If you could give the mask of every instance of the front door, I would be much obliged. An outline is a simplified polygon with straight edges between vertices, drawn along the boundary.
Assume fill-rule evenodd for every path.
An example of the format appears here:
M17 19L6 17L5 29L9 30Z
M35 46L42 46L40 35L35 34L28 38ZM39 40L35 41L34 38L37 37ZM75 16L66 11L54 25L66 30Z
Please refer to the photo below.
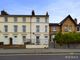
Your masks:
M10 41L10 45L12 45L12 38L9 38Z
M36 36L36 44L39 45L40 41L40 37L38 36Z
M3 42L0 42L0 48L4 47L3 46Z

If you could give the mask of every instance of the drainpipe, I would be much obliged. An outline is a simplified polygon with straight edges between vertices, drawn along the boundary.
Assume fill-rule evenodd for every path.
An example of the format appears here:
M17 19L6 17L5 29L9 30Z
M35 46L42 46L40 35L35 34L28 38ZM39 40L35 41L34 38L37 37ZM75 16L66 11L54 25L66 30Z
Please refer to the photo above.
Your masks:
M31 33L31 23L32 17L31 15L30 20L30 44L32 39L31 38L32 38Z

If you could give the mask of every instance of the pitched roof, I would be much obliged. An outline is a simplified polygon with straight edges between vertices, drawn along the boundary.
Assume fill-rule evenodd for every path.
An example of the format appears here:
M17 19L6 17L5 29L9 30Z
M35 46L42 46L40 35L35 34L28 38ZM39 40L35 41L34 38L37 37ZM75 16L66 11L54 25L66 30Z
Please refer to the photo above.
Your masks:
M61 24L59 25L63 25L63 23L68 19L66 18L70 18L73 22L73 23L77 25L75 21L76 20L72 20L74 19L69 15L59 23Z
M49 23L49 26L59 26L59 23Z
M2 10L0 16L3 17L7 16L8 17L49 17L48 12L44 15L35 15L34 9L33 11L32 9L32 14L30 15L11 15L6 12L7 11Z
M80 27L80 23L78 24L76 25Z
M34 16L30 15L0 15L2 17L6 17L4 16L9 17L48 17L50 16L42 15L36 15Z

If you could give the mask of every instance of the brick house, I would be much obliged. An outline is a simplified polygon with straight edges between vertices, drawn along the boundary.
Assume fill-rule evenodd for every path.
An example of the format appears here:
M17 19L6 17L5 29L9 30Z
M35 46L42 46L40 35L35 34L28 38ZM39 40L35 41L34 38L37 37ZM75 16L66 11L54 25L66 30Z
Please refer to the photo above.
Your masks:
M50 36L50 41L53 41L53 37L54 38L56 33L60 32L64 33L71 32L76 32L77 30L77 26L79 26L80 28L80 25L77 25L77 19L73 19L69 14L67 17L63 19L60 23L50 23L49 25L50 31L49 29L50 34L49 32Z

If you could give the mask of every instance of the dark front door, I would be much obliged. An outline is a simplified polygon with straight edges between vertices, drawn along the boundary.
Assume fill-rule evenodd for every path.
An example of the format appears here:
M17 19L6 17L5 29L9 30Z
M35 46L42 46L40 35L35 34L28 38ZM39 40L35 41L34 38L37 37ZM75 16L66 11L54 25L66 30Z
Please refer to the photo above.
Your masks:
M38 44L39 46L40 40L39 36L36 36L36 44Z
M12 45L12 38L9 38L10 41L10 45Z
M3 42L0 42L0 48L4 47L3 46Z

